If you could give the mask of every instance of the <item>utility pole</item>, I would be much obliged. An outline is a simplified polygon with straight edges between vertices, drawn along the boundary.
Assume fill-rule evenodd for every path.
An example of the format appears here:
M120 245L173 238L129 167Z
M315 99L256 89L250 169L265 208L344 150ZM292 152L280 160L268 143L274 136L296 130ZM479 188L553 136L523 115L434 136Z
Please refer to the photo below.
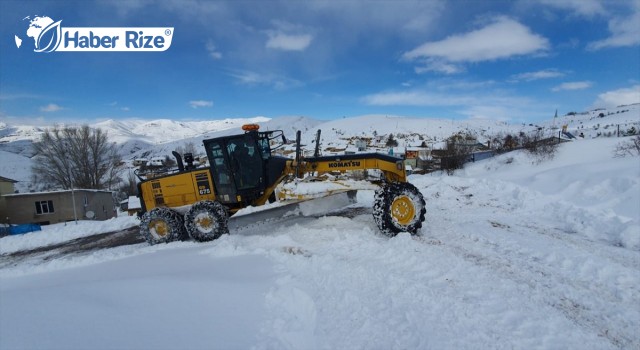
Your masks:
M74 219L76 226L77 224L77 211L76 207L75 198L74 185L72 175L70 168L70 164L68 162L67 164L67 171L68 173L71 190L72 198L72 202L74 215Z
M77 224L77 211L76 207L75 198L74 188L73 183L71 187L72 198L72 202L74 214L74 219L76 226Z

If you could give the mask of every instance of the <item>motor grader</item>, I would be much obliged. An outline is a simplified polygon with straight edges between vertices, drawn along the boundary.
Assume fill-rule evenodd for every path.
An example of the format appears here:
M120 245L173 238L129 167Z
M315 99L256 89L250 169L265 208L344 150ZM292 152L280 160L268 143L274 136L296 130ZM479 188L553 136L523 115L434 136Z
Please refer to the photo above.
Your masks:
M245 133L203 140L209 165L205 167L195 166L192 154L181 155L173 151L178 166L175 171L153 176L139 174L138 194L141 200L140 229L141 235L151 244L163 243L189 238L199 241L211 241L229 232L229 218L246 208L269 205L268 209L260 213L262 218L279 217L292 211L291 206L324 197L348 193L352 199L356 190L363 189L375 189L373 219L382 233L392 237L400 232L416 233L420 229L425 218L425 201L419 190L407 181L404 163L401 158L379 153L320 156L320 129L315 138L315 152L310 156L305 156L301 148L301 132L297 131L294 158L277 155L275 151L285 145L287 141L282 130L261 132L256 124L242 126ZM310 183L320 183L320 193L314 193L300 190ZM242 216L246 222L254 222L254 212Z

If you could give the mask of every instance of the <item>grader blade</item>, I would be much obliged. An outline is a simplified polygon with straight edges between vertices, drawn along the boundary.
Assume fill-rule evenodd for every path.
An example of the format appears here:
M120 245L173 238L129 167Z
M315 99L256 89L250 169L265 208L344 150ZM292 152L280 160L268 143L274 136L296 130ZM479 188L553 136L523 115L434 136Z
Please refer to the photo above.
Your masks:
M357 202L356 197L357 191L351 190L321 197L298 201L272 207L264 210L254 211L247 209L241 211L229 218L228 226L231 233L241 229L266 223L272 223L287 219L295 216L310 217L316 217L329 214L340 210Z

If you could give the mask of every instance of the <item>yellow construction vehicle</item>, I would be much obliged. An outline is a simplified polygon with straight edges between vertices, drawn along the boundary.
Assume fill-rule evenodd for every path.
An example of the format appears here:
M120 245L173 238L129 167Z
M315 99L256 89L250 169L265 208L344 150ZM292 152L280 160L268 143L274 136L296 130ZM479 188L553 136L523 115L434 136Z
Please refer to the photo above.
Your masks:
M301 149L300 132L296 135L295 159L276 155L274 151L287 143L282 130L260 132L257 124L243 125L244 133L236 135L203 140L209 164L206 168L194 166L193 156L188 153L183 156L174 151L178 166L176 171L160 175L146 176L138 174L141 181L138 186L142 209L140 213L141 223L140 232L150 244L169 242L190 237L197 241L211 241L229 232L229 217L248 207L257 207L279 201L261 214L263 218L270 216L278 217L291 209L286 203L297 203L339 193L348 193L353 197L354 191L361 189L376 189L374 200L373 218L380 230L386 235L393 236L400 232L416 233L420 229L425 218L425 201L419 190L407 181L404 164L401 158L378 153L320 156L320 133L318 129L313 156L305 157ZM300 190L305 184L322 184L318 194ZM250 221L254 221L253 214L243 215Z

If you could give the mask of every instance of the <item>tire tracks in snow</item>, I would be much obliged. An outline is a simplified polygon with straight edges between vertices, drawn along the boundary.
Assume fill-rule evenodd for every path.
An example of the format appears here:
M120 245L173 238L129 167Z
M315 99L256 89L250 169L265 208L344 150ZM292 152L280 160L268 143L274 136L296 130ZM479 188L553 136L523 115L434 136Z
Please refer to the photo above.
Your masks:
M508 258L499 258L482 255L467 249L461 245L453 245L449 243L441 243L442 248L450 250L454 254L475 265L488 268L501 276L523 285L528 285L532 293L531 297L539 300L563 313L566 317L582 327L594 332L599 336L608 339L611 344L619 348L638 348L640 344L630 333L637 332L633 330L626 332L613 328L607 322L608 320L581 303L570 295L577 293L579 288L585 288L593 298L598 298L604 295L608 295L608 299L612 299L612 294L609 290L599 287L595 288L586 284L573 281L558 276L547 270L531 264L524 266ZM565 290L569 292L560 291Z
M640 348L640 342L635 325L623 315L631 315L636 321L640 312L635 306L640 302L638 287L640 280L640 257L633 251L619 247L609 246L599 241L592 241L588 237L566 234L556 227L545 227L544 220L524 222L532 213L525 209L508 206L495 198L482 198L480 204L473 193L467 193L469 187L448 185L459 195L453 203L469 215L460 220L437 219L426 225L424 236L415 239L427 243L434 243L425 237L433 237L444 249L474 265L486 268L501 277L529 287L530 298L552 307L574 323L589 332L605 339L613 346L619 348ZM615 275L611 277L594 276L591 280L585 278L588 271L572 277L572 272L582 268L579 263L587 263L587 268L600 275ZM603 262L608 270L597 270L598 262ZM440 205L439 210L450 209L450 206ZM535 216L545 217L545 213L534 213ZM606 284L612 281L617 285ZM528 242L532 246L523 246ZM616 270L610 271L612 265Z
M629 269L638 269L640 266L640 255L631 250L618 246L604 244L601 242L591 240L586 237L576 236L574 232L569 232L561 228L556 227L544 228L531 224L518 226L536 231L541 235L545 235L572 246L586 253L605 259L613 261L617 264Z
M15 267L28 262L32 264L43 264L53 260L64 258L70 258L85 255L89 255L100 250L142 243L145 241L140 237L138 225L121 230L106 232L78 238L72 240L54 244L35 248L22 250L0 255L0 269Z

